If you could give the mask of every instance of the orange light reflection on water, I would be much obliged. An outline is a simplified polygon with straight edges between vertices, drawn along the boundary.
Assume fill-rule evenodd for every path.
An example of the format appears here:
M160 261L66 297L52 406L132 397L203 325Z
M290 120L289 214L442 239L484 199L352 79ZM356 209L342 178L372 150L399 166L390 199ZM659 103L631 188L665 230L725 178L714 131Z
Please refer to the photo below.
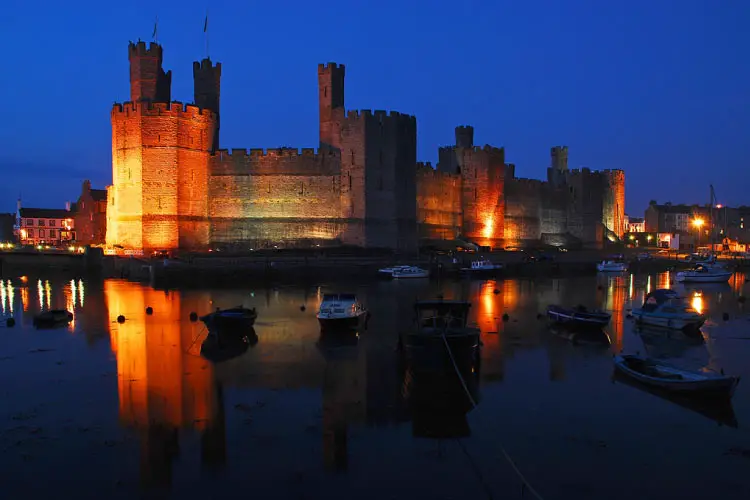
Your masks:
M182 313L180 295L145 288L138 284L120 281L106 281L104 287L105 299L110 316L110 341L117 363L120 420L123 424L138 428L145 428L157 424L179 428L185 426L202 428L209 424L215 408L214 402L213 367L207 360L188 352L188 348L200 347L200 340L195 340L201 326L185 320L189 312ZM127 320L119 325L114 319L122 313ZM155 310L153 316L146 316L145 309L149 305Z
M704 303L702 294L699 292L694 292L691 302L692 308L696 310L698 313L702 314L704 311Z

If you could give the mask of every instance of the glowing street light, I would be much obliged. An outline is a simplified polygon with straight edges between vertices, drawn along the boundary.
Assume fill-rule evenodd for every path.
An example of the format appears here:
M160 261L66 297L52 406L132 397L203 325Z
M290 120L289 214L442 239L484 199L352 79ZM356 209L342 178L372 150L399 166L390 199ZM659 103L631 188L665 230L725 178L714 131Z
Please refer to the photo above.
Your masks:
M700 218L695 218L692 223L695 227L700 229L704 224L704 220Z

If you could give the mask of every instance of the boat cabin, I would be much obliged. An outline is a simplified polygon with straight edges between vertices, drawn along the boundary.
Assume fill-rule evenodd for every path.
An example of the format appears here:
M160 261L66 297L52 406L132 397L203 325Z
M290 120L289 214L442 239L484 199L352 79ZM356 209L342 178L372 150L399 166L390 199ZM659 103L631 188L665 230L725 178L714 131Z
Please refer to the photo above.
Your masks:
M338 294L324 294L322 300L320 307L320 313L327 313L340 314L350 312L354 314L365 309L358 299L356 295L351 293L340 293Z
M646 312L652 312L664 306L674 307L676 309L685 309L686 306L684 301L675 291L667 289L658 289L651 292L646 295L642 309Z
M415 305L416 320L420 328L465 328L468 321L468 314L472 303L464 301L442 300L432 300L430 301L418 301Z

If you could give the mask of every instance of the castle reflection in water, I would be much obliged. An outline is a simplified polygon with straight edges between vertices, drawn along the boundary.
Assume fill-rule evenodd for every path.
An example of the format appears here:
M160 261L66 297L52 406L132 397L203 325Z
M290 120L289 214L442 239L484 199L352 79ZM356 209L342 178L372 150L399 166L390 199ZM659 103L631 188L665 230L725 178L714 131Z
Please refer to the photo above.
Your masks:
M1 281L0 299L3 314L15 314L23 327L30 327L34 313L51 308L66 308L75 312L73 321L67 328L71 334L84 335L90 343L109 340L116 364L120 424L138 435L141 448L141 479L148 484L169 484L173 461L179 454L182 431L199 432L202 463L208 467L221 466L228 459L224 388L307 389L320 390L323 463L333 469L347 468L348 429L353 425L384 426L410 422L414 410L405 400L407 380L394 349L398 332L410 324L413 300L442 294L446 299L461 298L473 301L472 319L482 330L481 384L486 385L503 381L507 362L522 350L537 349L546 350L550 380L566 378L567 345L553 340L539 316L549 304L584 304L613 312L609 332L612 353L622 350L628 309L639 304L651 289L669 287L673 280L668 272L650 276L618 275L593 278L434 283L376 283L354 288L373 314L368 330L346 341L321 337L314 315L324 289L289 288L248 290L162 291L122 280L95 282L22 277ZM214 364L201 356L201 345L207 334L202 323L189 321L190 312L202 314L219 307L229 307L241 304L258 307L257 343L242 355ZM735 277L725 292L738 294L745 280L744 275ZM693 306L701 310L708 308L701 291L693 291ZM118 314L127 318L122 324L116 321ZM153 315L146 315L147 306L153 309Z

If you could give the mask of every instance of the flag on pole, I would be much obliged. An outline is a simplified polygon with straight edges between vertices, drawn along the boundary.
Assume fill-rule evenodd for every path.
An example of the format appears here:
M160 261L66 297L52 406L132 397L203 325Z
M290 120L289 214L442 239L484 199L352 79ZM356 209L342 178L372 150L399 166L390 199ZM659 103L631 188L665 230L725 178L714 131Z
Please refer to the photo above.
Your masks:
M153 39L156 40L157 33L158 19L158 15L155 20L155 23L152 36Z
M204 23L204 27L203 32L206 33L207 31L208 16L207 13L205 19Z

